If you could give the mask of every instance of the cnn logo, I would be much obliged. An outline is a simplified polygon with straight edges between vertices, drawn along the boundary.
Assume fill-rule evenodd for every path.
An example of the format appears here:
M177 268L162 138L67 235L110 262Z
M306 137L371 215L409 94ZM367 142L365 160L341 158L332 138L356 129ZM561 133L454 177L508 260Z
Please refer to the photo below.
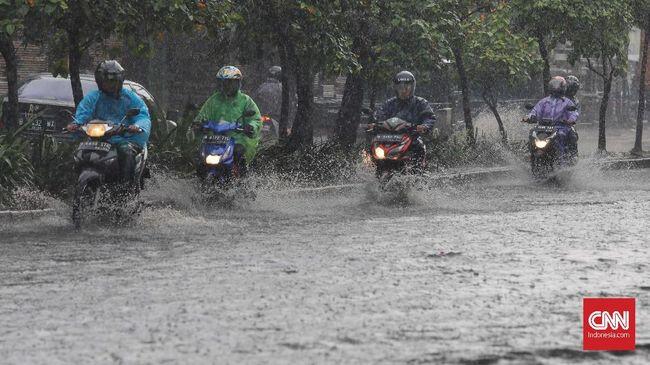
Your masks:
M609 312L603 311L593 311L587 320L591 328L595 330L605 330L609 328L616 330L620 327L625 330L629 330L629 311L625 311L621 314L620 312L616 311L610 314Z
M583 298L583 350L594 350L623 351L635 349L635 298Z

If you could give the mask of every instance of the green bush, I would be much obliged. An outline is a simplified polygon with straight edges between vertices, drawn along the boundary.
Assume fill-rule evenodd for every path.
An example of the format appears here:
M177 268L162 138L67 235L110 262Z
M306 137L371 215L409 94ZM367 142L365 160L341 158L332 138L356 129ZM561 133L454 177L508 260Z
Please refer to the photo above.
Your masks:
M360 160L360 154L361 146L350 148L343 148L336 142L329 141L323 143L312 145L296 151L291 151L282 145L271 146L258 152L252 166L256 173L263 175L273 175L296 182L316 182L320 183L331 182L338 182L347 180L357 172L356 167Z
M17 132L0 135L0 205L5 207L11 204L13 193L16 188L23 186L29 186L33 178L33 169L29 159L26 153L28 145L28 142L18 137L21 128Z
M199 141L192 130L192 124L197 111L189 106L185 111L182 118L178 122L177 128L168 132L161 132L153 136L150 141L149 148L149 162L163 170L167 171L171 170L187 174L194 172L194 159L197 153L199 146Z
M519 156L524 156L526 149L526 142L510 142L506 144L498 137L493 136L477 135L475 145L471 146L467 143L466 132L457 132L446 139L438 139L428 143L427 156L430 166L441 168L468 166L493 166L507 164Z
M73 156L77 143L62 142L56 141L53 137L46 136L42 140L33 142L32 163L34 167L34 183L36 187L54 196L65 200L70 198L73 191L76 177L74 170L74 163Z

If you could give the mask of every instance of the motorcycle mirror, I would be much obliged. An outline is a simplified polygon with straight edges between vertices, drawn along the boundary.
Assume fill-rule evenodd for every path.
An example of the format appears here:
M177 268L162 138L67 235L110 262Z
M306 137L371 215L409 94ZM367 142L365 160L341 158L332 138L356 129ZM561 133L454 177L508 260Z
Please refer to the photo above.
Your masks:
M364 107L361 109L361 113L365 115L372 115L373 113L373 112L370 108Z
M246 118L255 116L257 113L253 110L250 109L245 111L244 112L242 115L243 117L247 117Z
M529 103L526 103L524 106L525 109L528 110L532 110L534 107L535 106Z
M170 132L177 128L177 123L171 120L166 120L166 127L168 132Z
M140 114L140 109L138 108L132 108L127 111L126 116L127 118L132 117L133 117Z

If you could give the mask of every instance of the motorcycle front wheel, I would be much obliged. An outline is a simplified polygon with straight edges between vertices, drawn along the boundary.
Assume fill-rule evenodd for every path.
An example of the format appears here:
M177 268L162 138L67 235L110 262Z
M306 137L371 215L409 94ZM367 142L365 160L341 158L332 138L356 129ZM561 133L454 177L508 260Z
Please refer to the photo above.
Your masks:
M91 213L97 206L99 199L99 185L92 182L89 183L78 185L75 192L72 208L72 221L76 229L80 229L82 224L83 218Z

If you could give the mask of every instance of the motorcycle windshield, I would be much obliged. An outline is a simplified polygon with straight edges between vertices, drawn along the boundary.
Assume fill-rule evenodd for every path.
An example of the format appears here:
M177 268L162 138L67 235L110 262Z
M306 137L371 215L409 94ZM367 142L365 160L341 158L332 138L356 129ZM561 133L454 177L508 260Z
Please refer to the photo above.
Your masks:
M239 128L239 126L237 123L223 122L219 122L209 121L205 123L204 124L204 128L206 128L217 134L224 134L235 130Z

